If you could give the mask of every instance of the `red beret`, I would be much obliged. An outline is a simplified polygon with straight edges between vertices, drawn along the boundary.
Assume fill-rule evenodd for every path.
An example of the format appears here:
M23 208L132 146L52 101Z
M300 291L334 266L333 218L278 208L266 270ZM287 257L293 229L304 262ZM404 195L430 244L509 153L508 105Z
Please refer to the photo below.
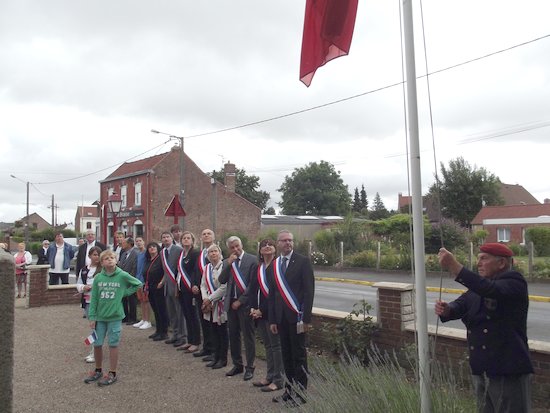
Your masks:
M486 243L480 247L480 251L496 256L506 257L510 257L514 255L512 250L510 248L503 244L499 243Z

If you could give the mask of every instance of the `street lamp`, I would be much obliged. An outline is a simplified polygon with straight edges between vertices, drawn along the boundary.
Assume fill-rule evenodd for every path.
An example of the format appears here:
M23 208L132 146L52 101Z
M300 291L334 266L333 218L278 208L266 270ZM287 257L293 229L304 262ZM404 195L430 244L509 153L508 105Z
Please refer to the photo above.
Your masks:
M29 237L29 185L30 185L29 181L26 181L26 182L12 174L10 174L11 177L22 182L26 184L26 208L25 229L25 244L28 245Z
M117 224L116 218L121 209L122 205L122 200L120 196L115 192L114 192L108 197L108 201L107 201L109 209L113 216L113 248L115 247L115 243L116 239L115 234L118 229Z
M179 155L180 159L179 196L179 200L183 209L184 207L184 137L178 136L152 129L151 132L157 134L167 135L171 139L175 139L179 140L180 144L180 153ZM180 224L183 230L184 228L184 216L180 216Z

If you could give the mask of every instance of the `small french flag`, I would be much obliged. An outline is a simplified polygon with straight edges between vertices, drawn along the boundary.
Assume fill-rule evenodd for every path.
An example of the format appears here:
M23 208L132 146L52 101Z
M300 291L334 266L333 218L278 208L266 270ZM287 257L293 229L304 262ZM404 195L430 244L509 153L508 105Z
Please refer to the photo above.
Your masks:
M93 330L91 334L84 340L84 342L86 345L90 345L96 341L97 339L97 335L95 330Z

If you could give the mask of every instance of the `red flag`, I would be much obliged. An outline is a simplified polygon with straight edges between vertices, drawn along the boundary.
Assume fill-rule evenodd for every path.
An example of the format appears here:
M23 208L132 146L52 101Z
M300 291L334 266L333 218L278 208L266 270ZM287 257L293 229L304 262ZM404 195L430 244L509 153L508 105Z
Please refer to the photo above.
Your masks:
M306 4L300 68L300 80L309 87L316 70L332 59L349 54L358 4L358 0L307 0Z

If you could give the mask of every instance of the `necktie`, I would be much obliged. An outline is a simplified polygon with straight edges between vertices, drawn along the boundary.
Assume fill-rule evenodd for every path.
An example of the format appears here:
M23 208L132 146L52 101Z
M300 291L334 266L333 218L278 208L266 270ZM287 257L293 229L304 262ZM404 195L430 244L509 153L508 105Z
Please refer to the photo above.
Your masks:
M287 257L282 257L282 263L281 268L283 275L285 275L287 267L287 263L288 259Z

